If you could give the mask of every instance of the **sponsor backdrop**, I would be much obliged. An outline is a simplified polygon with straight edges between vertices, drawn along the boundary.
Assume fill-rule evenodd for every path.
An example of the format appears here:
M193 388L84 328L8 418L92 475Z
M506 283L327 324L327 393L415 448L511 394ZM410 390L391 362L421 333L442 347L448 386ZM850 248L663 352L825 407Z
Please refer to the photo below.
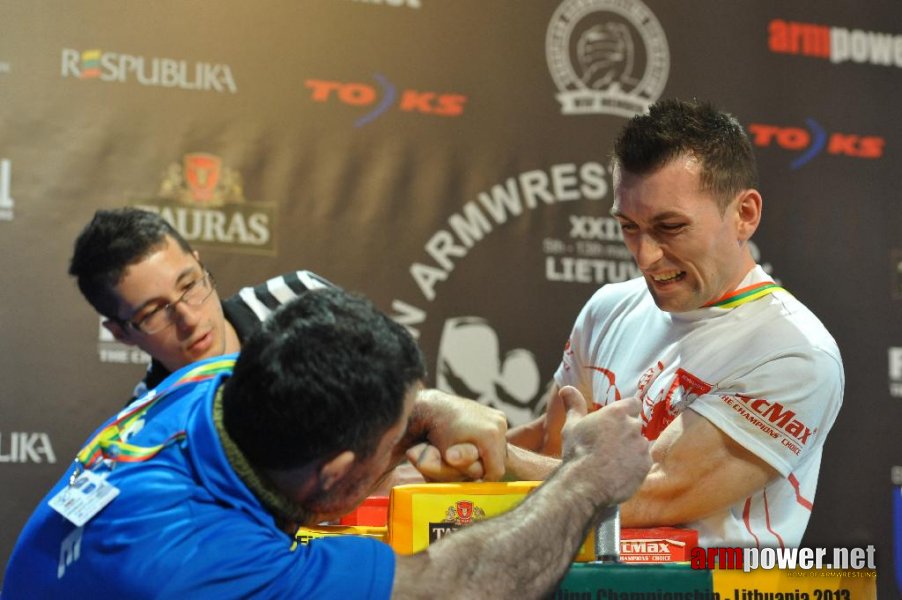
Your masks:
M882 588L895 592L891 466L902 462L898 434L902 405L902 215L899 209L901 115L891 108L902 91L902 13L897 2L841 3L692 0L327 0L197 3L54 2L1 2L0 23L0 327L0 566L31 509L97 423L124 403L147 358L108 337L66 273L74 238L97 208L136 205L160 212L195 243L225 295L291 269L311 269L345 288L365 293L417 336L428 358L433 385L501 407L516 424L539 410L576 312L597 287L638 274L608 213L613 198L607 158L614 137L627 118L662 96L713 99L741 119L757 148L766 213L754 246L767 270L818 314L836 338L845 358L846 400L826 450L806 546L877 546Z

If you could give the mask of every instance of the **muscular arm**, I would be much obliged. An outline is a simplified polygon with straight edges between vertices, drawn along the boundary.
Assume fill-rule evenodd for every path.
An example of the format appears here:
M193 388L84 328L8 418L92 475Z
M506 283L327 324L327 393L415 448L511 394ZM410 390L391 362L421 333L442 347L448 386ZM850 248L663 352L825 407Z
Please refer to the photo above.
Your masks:
M621 522L624 527L644 527L682 524L700 519L732 505L765 486L771 480L779 476L775 469L730 438L706 419L689 409L675 419L652 445L652 468L636 494L621 506Z
M393 593L398 598L442 598L441 589L456 597L544 598L559 581L588 531L605 508L629 496L642 479L649 465L647 443L639 432L638 401L630 400L580 420L579 411L585 412L585 405L571 411L567 421L565 460L549 480L508 513L464 529L429 547L427 551L411 556L398 556Z
M675 419L652 445L652 468L643 484L632 498L621 506L621 522L624 527L645 527L678 525L697 520L740 501L780 475L774 468L730 438L706 419L689 409ZM514 449L508 453L508 476L527 479L542 479L552 472L557 463L555 459L521 449ZM543 454L553 454L554 444L559 444L560 436L554 434L554 424L560 422L561 404L559 398L549 404L549 412L540 424L531 424L533 437L542 440L537 446ZM517 429L508 434L508 440L517 439Z

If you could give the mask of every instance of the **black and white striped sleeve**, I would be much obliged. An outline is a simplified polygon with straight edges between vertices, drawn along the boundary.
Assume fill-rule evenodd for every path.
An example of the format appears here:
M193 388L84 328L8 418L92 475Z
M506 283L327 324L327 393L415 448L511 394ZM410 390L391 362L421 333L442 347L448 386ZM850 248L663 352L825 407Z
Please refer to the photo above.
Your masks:
M274 277L262 284L252 287L242 288L238 294L241 300L256 316L260 321L264 320L277 308L295 298L304 291L336 287L329 281L309 271L303 270Z

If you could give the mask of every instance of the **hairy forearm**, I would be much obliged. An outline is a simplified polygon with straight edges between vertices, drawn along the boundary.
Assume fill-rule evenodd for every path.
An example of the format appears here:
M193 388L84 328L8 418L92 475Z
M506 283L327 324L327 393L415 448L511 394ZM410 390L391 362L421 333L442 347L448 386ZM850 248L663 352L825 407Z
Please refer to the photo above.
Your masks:
M595 471L591 456L562 464L547 482L529 495L522 504L506 514L461 530L420 554L408 557L399 557L396 570L395 593L396 597L447 597L476 598L503 597L544 598L557 584L572 561L581 543L607 503L608 496Z

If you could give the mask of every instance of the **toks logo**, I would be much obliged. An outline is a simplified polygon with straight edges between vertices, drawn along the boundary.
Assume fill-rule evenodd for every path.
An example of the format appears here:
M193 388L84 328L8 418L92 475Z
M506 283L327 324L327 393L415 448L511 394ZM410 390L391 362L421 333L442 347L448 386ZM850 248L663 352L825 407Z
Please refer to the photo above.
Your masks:
M752 137L753 145L760 147L769 147L775 145L788 150L802 153L790 163L791 170L798 169L823 152L831 155L870 159L882 158L886 139L881 137L842 133L829 133L816 121L808 117L805 121L808 129L756 123L750 124L748 130Z
M434 92L409 89L399 91L397 87L380 74L374 74L376 86L357 82L344 82L314 79L305 80L305 86L311 90L311 99L317 102L326 102L336 100L348 106L361 107L371 107L369 111L354 122L354 127L360 127L371 122L396 105L400 111L447 117L457 117L463 113L467 97L459 94L441 94Z
M773 19L768 26L768 45L770 52L804 56L828 60L835 64L851 61L855 63L888 66L902 67L902 35L898 35L814 24Z

